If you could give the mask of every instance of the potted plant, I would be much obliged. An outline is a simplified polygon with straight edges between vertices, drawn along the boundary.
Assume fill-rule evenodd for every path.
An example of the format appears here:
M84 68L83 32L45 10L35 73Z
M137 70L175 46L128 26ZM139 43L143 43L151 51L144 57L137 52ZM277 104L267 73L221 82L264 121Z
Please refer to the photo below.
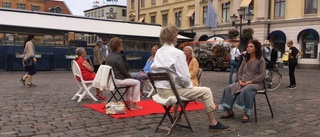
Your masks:
M72 53L70 50L66 52L65 57L67 59L75 59L75 55L73 54Z
M19 51L17 53L16 51L15 57L18 58L23 58L23 52Z
M228 35L229 39L234 40L239 36L239 31L237 29L233 28L232 28L228 31Z

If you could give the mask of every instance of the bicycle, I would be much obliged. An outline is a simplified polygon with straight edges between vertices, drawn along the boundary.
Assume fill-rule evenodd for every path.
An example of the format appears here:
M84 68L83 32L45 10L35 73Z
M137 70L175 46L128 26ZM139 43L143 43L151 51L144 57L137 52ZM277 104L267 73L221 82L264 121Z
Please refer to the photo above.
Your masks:
M265 85L268 91L272 91L276 89L281 85L282 81L282 76L279 72L279 70L275 68L275 69L273 68L271 69L267 69L266 76L266 80Z

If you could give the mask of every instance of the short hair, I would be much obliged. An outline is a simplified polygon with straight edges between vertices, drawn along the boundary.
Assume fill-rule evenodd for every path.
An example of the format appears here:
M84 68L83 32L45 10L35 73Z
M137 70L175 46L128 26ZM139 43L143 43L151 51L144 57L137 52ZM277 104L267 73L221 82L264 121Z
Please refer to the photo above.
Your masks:
M163 28L162 29L160 33L159 39L160 37L160 43L162 44L166 43L171 44L173 44L174 40L178 35L178 29L177 27L173 25L168 25L170 26L167 26Z
M118 37L112 37L114 38L110 39L109 43L109 47L111 51L115 51L122 43L122 39L121 39Z
M186 46L182 49L186 49L190 50L192 58L193 57L194 59L195 55L193 51L193 48L190 46Z
M286 43L292 45L293 45L293 41L291 40L290 40Z
M159 46L157 45L155 45L151 48L154 48L159 49Z
M85 50L83 47L78 47L75 51L75 52L77 56L81 56L82 53L86 51Z

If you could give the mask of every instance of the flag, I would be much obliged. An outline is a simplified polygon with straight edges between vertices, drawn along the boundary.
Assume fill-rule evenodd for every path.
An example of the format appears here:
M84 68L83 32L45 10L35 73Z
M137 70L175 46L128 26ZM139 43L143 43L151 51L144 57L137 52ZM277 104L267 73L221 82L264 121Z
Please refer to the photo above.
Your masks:
M208 0L208 5L206 17L206 26L212 28L217 27L217 22L218 18L217 14L212 5L210 1L211 0Z

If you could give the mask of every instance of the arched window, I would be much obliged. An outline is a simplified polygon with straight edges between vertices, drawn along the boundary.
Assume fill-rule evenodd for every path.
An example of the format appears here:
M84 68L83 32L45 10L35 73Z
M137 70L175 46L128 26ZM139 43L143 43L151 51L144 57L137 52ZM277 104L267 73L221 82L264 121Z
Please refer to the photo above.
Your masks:
M56 7L55 9L55 13L62 13L62 8L60 7Z
M275 30L277 31L274 31L269 34L267 39L274 43L275 49L280 52L281 52L280 56L278 57L283 57L281 56L285 53L285 49L286 37L285 33L279 30Z
M303 53L302 58L308 58L315 59L317 58L318 48L319 39L319 35L317 31L313 29L306 29L302 31L298 34L298 40L301 46L301 52Z

